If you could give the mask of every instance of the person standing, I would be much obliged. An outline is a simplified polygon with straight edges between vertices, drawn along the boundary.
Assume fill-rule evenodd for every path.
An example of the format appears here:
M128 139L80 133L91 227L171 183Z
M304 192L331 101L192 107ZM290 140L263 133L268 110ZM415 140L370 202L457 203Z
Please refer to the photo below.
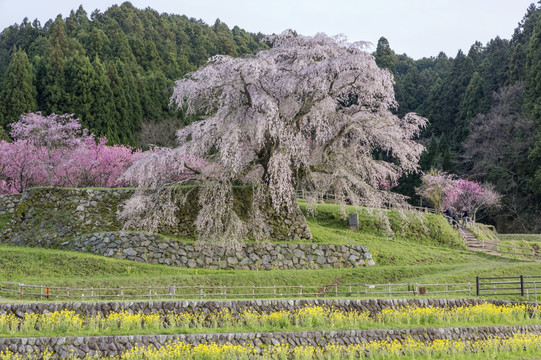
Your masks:
M465 209L464 208L461 214L462 224L462 228L464 229L467 227L468 219L469 221L468 217L469 215L467 210Z

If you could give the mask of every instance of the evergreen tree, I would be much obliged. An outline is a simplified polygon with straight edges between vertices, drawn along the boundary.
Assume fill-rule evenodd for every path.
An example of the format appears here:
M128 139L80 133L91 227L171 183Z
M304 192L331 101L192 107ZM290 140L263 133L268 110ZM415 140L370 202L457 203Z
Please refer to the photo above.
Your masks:
M377 65L381 68L389 69L388 70L395 75L396 71L395 67L396 65L396 57L394 53L391 49L388 40L384 37L380 37L377 46L376 51L374 55L376 60Z
M454 166L451 153L449 144L444 132L440 137L437 151L438 155L437 159L434 164L437 169L440 169L446 172L453 173L454 171Z
M93 123L95 128L99 129L98 135L107 137L110 142L116 144L120 143L121 132L119 127L120 119L120 114L117 112L114 95L110 87L110 80L107 75L106 69L97 55L92 63L95 75L95 78L89 93L93 94L93 106L91 116L88 121ZM128 138L134 135L128 134L123 134ZM127 129L121 129L125 131Z
M464 97L461 108L460 116L463 118L468 119L472 118L480 112L481 104L485 97L484 90L484 81L481 77L479 72L475 72L470 80L465 92Z
M420 161L420 166L423 171L427 171L433 168L436 168L436 160L439 155L438 146L438 142L435 135L433 133L428 144L426 151L422 155Z
M35 111L37 110L36 92L36 88L34 84L34 75L32 70L32 66L29 61L26 52L19 48L13 53L2 82L2 91L0 95L2 114L3 119L1 125L5 125L17 121L22 114Z
M536 127L536 134L535 143L530 153L529 160L531 161L531 165L535 170L534 178L532 181L532 188L536 193L541 194L541 17L537 17L537 21L534 28L530 41L526 61L525 99L525 104Z
M82 125L93 133L103 135L106 131L102 124L99 124L94 121L94 102L95 96L92 92L95 88L98 81L98 77L87 56L79 54L74 54L67 63L66 68L66 75L70 80L68 85L69 99L67 112L75 114L81 121Z
M45 113L63 113L67 111L68 105L67 80L66 79L66 62L62 48L59 44L55 44L49 56L40 67L40 73L43 72L43 74L38 80L38 88L40 91L40 106Z
M526 59L530 40L534 31L535 26L540 13L534 4L531 4L519 25L515 30L511 40L511 45L509 71L509 82L514 83L518 81L524 81L526 76L525 71L527 59Z
M526 75L525 88L525 104L533 117L541 126L541 17L538 17L538 20L536 24L530 40L527 54L525 71Z
M7 133L1 125L0 127L0 141L4 140L9 142L10 140L10 138Z
M111 90L114 101L116 116L116 126L120 143L135 145L136 137L137 135L135 129L130 124L133 118L126 94L126 85L123 78L119 76L116 63L110 60L107 65L107 73L109 81L109 86ZM119 66L123 66L120 63Z

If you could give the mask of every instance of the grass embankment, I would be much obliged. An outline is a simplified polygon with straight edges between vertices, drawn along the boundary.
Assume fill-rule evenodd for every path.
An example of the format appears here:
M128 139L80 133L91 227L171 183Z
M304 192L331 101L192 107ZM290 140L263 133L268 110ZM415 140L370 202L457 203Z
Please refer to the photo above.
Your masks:
M316 243L349 244L362 244L369 247L377 266L369 268L355 268L308 270L280 270L266 271L186 269L132 262L80 253L34 248L0 246L0 281L7 281L39 285L94 288L140 286L197 285L213 287L228 286L281 286L288 285L321 288L331 284L442 283L475 283L475 276L512 276L541 274L541 263L523 262L467 251L457 233L448 226L443 217L431 214L404 214L394 211L388 213L389 225L393 232L389 232L388 227L383 219L363 209L359 214L359 231L349 231L347 221L340 215L338 206L326 204L319 206L315 217L307 216L307 221ZM301 208L306 212L306 205L301 203Z
M492 225L488 225L477 223L470 227L470 228L478 239L481 240L485 241L498 242L500 241L500 235L496 233L494 228Z
M8 223L11 219L12 218L12 214L6 213L7 214L0 215L0 233L2 230Z
M520 240L532 242L541 242L541 234L499 234L499 238L502 240Z

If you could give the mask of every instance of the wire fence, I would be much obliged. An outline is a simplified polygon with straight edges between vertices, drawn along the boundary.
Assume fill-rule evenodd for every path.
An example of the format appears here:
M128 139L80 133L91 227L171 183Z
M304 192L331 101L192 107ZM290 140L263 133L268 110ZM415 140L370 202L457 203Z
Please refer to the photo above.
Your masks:
M482 249L487 249L492 250L502 255L502 256L511 257L518 259L524 258L529 259L536 261L541 261L541 255L539 251L533 248L520 247L506 244L502 244L499 242L479 240Z
M316 193L303 190L297 190L296 193L296 198L306 200L310 202L320 203L331 202L329 203L343 202L347 202L347 198L343 195L337 195L333 193ZM394 209L401 210L415 210L420 212L429 213L435 213L435 209L420 206L402 205L398 207L392 203L380 204L378 203L376 207L390 210ZM367 207L371 207L370 205L366 205Z
M10 282L0 282L0 295L7 298L25 300L58 300L81 301L120 300L161 300L165 299L178 300L278 299L297 298L371 298L394 297L425 297L458 295L464 297L501 295L499 288L501 280L491 281L483 279L480 293L479 280L469 283L407 283L367 284L363 283L349 284L307 285L237 286L221 285L184 285L150 286L94 287L89 288L34 285ZM537 301L537 295L541 293L541 276L523 276L522 293L528 300L532 297ZM509 295L521 295L521 291L516 291Z

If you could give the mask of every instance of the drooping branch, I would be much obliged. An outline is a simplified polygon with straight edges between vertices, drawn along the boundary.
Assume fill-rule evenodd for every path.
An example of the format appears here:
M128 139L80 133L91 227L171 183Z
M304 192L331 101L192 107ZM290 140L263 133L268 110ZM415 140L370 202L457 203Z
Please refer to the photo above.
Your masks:
M390 111L395 104L392 75L388 71L378 68L372 55L339 39L320 34L313 37L306 37L287 31L282 34L269 37L272 47L251 57L235 58L220 55L212 57L207 65L177 81L171 102L186 110L187 114L204 114L208 117L177 131L182 144L177 150L179 154L205 157L212 164L214 179L228 179L228 183L242 183L267 186L274 211L289 211L297 206L293 199L296 186L318 191L336 191L359 203L364 199L366 204L379 205L401 199L382 188L382 183L392 183L404 172L415 171L423 147L412 140L414 133L426 124L426 119L409 115L401 120ZM373 149L383 149L393 154L390 160L373 159ZM197 181L208 181L197 173Z

